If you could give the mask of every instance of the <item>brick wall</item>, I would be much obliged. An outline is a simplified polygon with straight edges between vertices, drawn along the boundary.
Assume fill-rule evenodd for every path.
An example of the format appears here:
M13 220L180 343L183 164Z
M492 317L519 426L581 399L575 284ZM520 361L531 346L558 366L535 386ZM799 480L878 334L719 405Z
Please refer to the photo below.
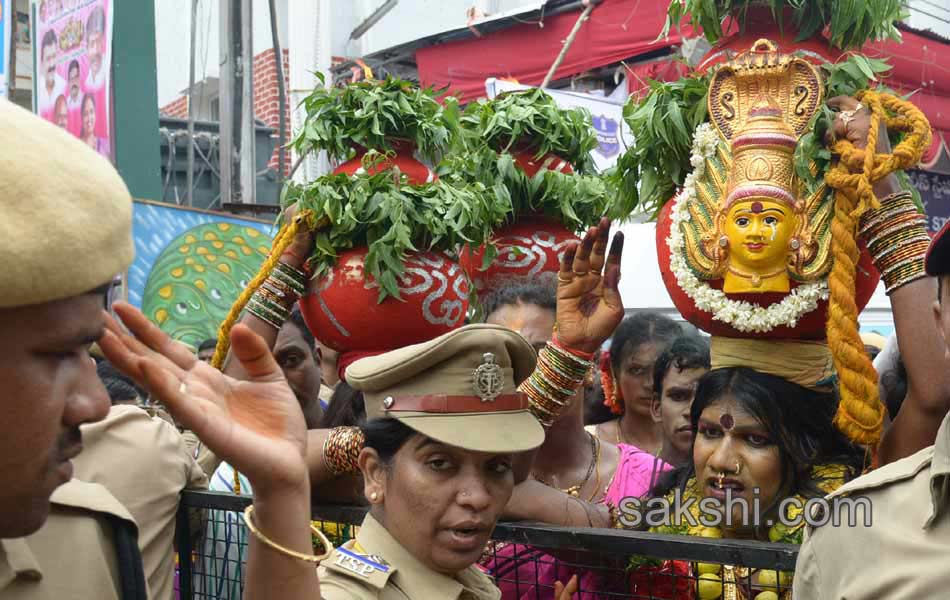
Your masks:
M280 116L278 78L273 49L268 49L255 56L253 60L253 74L254 105L256 117L279 132L279 120ZM283 69L285 80L285 89L287 93L286 128L288 139L292 131L289 92L289 54L287 49L283 49ZM278 150L276 147L268 166L276 171L278 167ZM285 174L289 174L291 158L289 150L285 150Z
M188 118L188 96L180 96L180 97L168 104L160 108L160 112L163 114L173 118L186 119Z
M255 117L279 132L279 94L277 73L273 49L268 49L253 58L253 88ZM181 96L159 110L170 117L186 119L188 115L188 96ZM283 48L283 65L285 80L285 90L287 94L286 128L288 139L292 132L292 128L289 93L289 51ZM275 171L278 167L278 149L276 148L268 164ZM291 161L289 150L285 150L285 174L289 174Z

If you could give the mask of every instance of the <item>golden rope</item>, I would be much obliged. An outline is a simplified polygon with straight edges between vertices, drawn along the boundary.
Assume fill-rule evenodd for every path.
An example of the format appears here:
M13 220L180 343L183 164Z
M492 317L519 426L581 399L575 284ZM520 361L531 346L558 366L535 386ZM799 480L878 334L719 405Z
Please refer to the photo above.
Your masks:
M281 227L272 243L272 249L268 257L261 266L255 278L251 281L232 306L227 316L219 327L217 344L211 364L216 369L223 370L224 362L230 347L230 333L233 327L237 322L248 301L270 275L283 253L293 241L302 223L312 230L328 225L328 220L322 219L316 223L312 211L304 211L296 216L290 223ZM233 490L235 494L241 495L241 487L240 475L238 469L233 469Z
M873 191L873 184L895 171L909 168L918 162L931 140L930 126L922 112L911 103L895 96L868 90L857 94L858 99L871 111L871 120L866 149L858 149L848 140L837 140L830 149L840 157L826 175L825 182L835 190L835 213L831 226L834 261L829 280L830 297L827 328L828 341L839 378L840 401L835 421L836 426L852 440L863 445L876 446L882 431L884 407L879 398L876 372L866 352L858 330L858 308L855 301L856 267L861 253L856 241L860 217L868 210L880 208L880 203ZM906 135L890 154L875 154L881 122L891 131L904 131Z
M299 218L289 224L282 227L273 240L271 253L262 265L255 277L243 291L237 300L232 306L226 318L219 327L217 345L211 364L215 368L221 370L230 346L230 333L249 300L271 273L283 253L293 240L299 225Z

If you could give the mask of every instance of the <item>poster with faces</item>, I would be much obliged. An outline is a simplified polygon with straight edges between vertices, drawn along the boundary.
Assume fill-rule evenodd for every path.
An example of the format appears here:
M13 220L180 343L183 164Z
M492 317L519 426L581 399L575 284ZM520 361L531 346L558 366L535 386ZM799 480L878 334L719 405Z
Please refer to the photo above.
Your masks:
M99 153L113 160L113 146L111 101L111 63L112 21L111 0L35 0L33 5L35 26L34 49L34 111L43 118L70 132Z

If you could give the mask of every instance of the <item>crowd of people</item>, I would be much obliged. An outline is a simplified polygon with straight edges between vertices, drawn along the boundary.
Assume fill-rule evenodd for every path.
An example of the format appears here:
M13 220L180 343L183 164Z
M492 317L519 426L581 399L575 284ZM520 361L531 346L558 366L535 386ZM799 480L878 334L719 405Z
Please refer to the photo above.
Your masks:
M107 304L112 280L132 262L131 197L114 169L89 146L29 113L2 102L0 132L19 143L0 149L4 196L3 242L11 264L2 273L0 376L8 388L0 447L0 598L175 598L175 522L182 490L203 489L254 495L245 514L191 515L206 557L197 591L214 598L595 598L598 594L657 593L656 580L671 571L720 586L700 598L722 597L729 585L740 598L934 598L946 596L944 574L950 545L950 387L946 341L950 335L950 232L942 231L918 260L921 273L890 290L897 336L877 356L888 414L880 446L860 446L839 427L837 389L826 347L818 365L813 340L786 346L787 354L759 356L753 340L730 346L657 313L626 314L618 291L624 238L605 219L564 251L555 285L519 280L482 297L485 318L434 339L355 361L338 373L334 352L318 343L296 307L314 234L301 229L265 284L270 304L252 302L230 334L230 349L221 371L209 365L218 341L210 340L194 351L176 343L128 303ZM636 590L625 570L600 568L628 556L559 560L556 551L491 540L498 519L527 520L567 527L611 528L802 544L795 576L733 565L645 564ZM337 548L310 518L315 501L366 504L366 519ZM823 498L868 498L874 519L852 526L817 522ZM724 518L716 525L644 518L647 508L690 498ZM843 133L866 141L870 121L856 108ZM890 175L874 186L880 199L903 191ZM675 587L666 597L691 598L694 591ZM743 507L761 506L761 518L751 520ZM787 524L808 507L813 520Z

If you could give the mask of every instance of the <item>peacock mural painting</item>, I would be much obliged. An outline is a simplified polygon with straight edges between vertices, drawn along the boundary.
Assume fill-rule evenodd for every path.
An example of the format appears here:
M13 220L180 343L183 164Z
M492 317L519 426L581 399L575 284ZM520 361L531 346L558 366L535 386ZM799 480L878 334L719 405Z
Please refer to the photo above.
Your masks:
M136 201L133 213L133 230L136 247L136 258L128 272L128 302L141 308L148 317L173 338L194 347L206 339L215 337L219 324L226 316L230 307L256 273L270 250L273 228L269 223L233 217L229 215L189 210L174 206L141 202Z

